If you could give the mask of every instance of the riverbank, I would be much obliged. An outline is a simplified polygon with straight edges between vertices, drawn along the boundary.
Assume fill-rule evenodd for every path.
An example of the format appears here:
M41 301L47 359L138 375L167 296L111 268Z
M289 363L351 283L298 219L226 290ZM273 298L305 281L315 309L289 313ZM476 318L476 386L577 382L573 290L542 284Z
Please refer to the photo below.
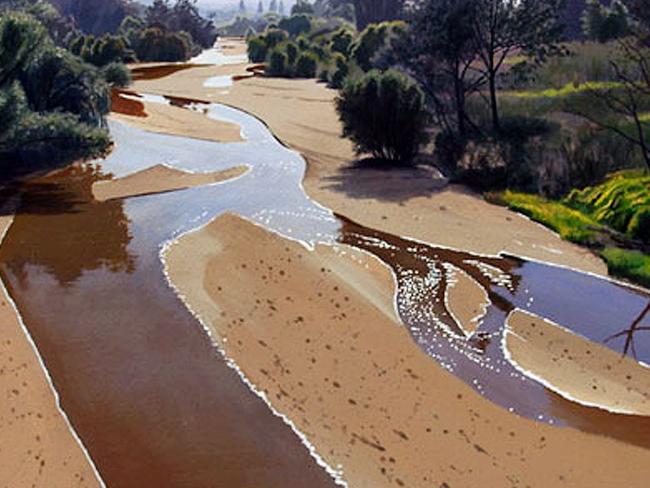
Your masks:
M476 486L530 485L583 487L606 484L644 487L643 461L649 452L633 445L645 442L636 439L627 444L569 429L559 429L520 418L486 400L451 375L418 348L394 314L394 279L384 266L358 250L317 247L314 253L238 218L227 215L173 245L166 256L170 280L225 351L259 390L264 391L273 408L289 417L331 467L341 466L350 486ZM247 79L236 83L217 96L196 81L198 68L178 72L166 78L137 82L135 90L215 101L240 107L262 118L282 141L305 155L310 165L303 185L312 198L343 215L383 231L485 255L503 251L602 275L607 274L604 264L590 252L566 242L543 227L457 187L450 187L434 172L425 168L388 171L355 167L350 142L339 138L340 128L332 103L335 93L310 80ZM486 295L461 273L446 298L467 335L471 335L484 311ZM613 419L598 411L592 414L604 423ZM203 67L203 76L213 76L216 68ZM562 402L549 392L549 403Z
M0 281L0 390L4 398L0 405L0 454L2 458L0 465L0 478L2 486L17 487L40 487L45 486L53 488L86 487L101 487L93 468L66 421L57 404L57 398L39 358L4 285ZM0 244L13 221L13 215L1 215L0 220Z
M371 257L347 247L319 247L313 252L237 217L226 215L170 247L166 255L167 271L177 289L210 330L214 338L277 410L289 416L331 466L343 466L343 475L351 487L416 486L617 486L642 487L648 482L644 462L648 457L647 450L567 429L559 429L518 417L488 402L421 352L393 313L393 278L384 266Z
M283 142L303 155L310 165L303 185L312 198L335 211L372 228L437 244L483 254L496 254L503 252L561 265L601 275L608 274L604 262L588 250L562 240L558 235L514 212L488 203L480 196L458 186L449 186L433 172L426 168L385 170L364 168L354 163L355 157L351 143L340 137L341 126L333 104L336 92L313 80L292 80L254 77L235 82L233 86L217 90L203 87L204 81L229 69L234 73L245 71L246 65L202 67L178 71L164 78L136 81L132 89L140 92L178 96L224 103L249 112L264 120Z

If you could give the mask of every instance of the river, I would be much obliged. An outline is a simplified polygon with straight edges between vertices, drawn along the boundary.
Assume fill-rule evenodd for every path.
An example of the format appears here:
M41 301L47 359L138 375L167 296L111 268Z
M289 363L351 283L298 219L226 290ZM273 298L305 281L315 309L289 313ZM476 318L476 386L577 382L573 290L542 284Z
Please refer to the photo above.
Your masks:
M567 401L516 370L505 358L501 344L506 314L516 307L545 316L597 342L628 327L650 299L645 291L575 271L510 256L481 256L458 250L445 249L369 229L335 214L307 197L302 187L306 164L300 155L282 145L262 122L242 111L216 104L196 106L209 117L239 124L245 142L223 144L147 132L116 122L109 122L116 149L104 160L25 187L21 207L0 251L0 272L46 364L65 410L108 487L251 487L264 478L266 487L329 487L335 483L288 424L269 409L263 398L249 388L234 365L226 361L168 283L160 256L166 244L228 212L236 213L286 238L298 241L310 248L317 244L355 246L377 256L393 269L398 286L396 304L401 319L423 352L490 400L518 414L548 423L570 426L650 448L650 419L606 412ZM162 194L99 203L91 199L91 183L107 176L122 177L159 164L190 172L210 172L247 164L250 169L244 176L218 184ZM478 337L467 338L457 333L442 299L451 268L463 269L487 290L492 301ZM638 359L650 363L650 342L639 335L636 350ZM495 279L484 272L486 266L499 272ZM623 340L606 344L622 351ZM170 102L162 97L148 97L148 101Z

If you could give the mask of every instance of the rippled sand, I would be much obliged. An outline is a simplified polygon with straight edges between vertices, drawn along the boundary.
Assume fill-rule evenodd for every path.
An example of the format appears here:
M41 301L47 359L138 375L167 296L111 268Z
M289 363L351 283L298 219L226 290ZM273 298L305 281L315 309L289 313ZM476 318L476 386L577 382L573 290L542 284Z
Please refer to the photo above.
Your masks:
M269 399L275 409L289 416L331 466L340 466L350 487L417 486L427 487L504 486L614 486L647 487L646 450L568 429L558 429L517 417L487 401L422 354L392 312L394 284L391 274L375 259L346 247L319 247L312 252L235 216L227 215L173 245L165 257L172 282L213 333L213 337Z
M629 356L624 357L610 349L574 334L558 325L526 312L518 310L509 315L504 345L511 360L516 366L539 380L552 390L565 397L587 405L595 406L615 412L649 416L650 412L650 368L642 365Z

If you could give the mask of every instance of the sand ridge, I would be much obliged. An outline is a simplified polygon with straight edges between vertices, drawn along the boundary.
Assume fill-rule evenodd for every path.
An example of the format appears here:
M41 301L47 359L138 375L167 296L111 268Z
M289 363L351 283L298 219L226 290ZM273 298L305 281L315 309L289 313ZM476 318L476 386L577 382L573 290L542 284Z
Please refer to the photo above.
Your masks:
M642 365L629 356L624 356L606 347L588 340L577 335L559 325L522 310L515 310L508 316L504 341L504 348L510 360L519 369L536 378L552 390L565 397L586 405L595 406L614 412L650 416L650 368Z
M221 171L205 173L190 173L160 164L121 178L109 180L103 180L96 182L92 185L92 192L96 200L101 201L123 198L127 198L181 190L193 187L213 184L240 177L248 171L248 166L240 166Z
M313 252L238 217L226 215L170 247L165 257L169 274L177 289L210 328L213 336L253 383L266 393L274 408L290 417L331 466L342 466L344 477L353 487L414 486L531 486L616 486L641 487L647 485L647 450L567 429L559 429L517 417L490 403L422 354L396 318L384 313L377 303L385 300L392 307L393 281L387 268L368 255L350 259L331 247L319 246ZM341 268L346 268L373 286L350 283ZM576 456L576 452L589 452L589 456ZM329 266L336 260L339 271Z

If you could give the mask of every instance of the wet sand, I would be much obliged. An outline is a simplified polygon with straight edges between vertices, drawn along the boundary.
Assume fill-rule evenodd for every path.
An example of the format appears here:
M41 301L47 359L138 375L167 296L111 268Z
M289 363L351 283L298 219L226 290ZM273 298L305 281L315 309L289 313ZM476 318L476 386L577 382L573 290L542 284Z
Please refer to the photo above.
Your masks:
M352 487L413 486L528 486L533 487L646 486L648 450L568 429L558 429L518 417L488 402L421 352L391 311L394 280L380 262L347 246L319 247L312 252L235 216L225 215L199 231L185 236L167 252L167 269L181 295L213 333L213 337L257 386L265 391L274 408L290 416L331 466L343 466L343 475Z
M490 304L491 303L487 292L465 272L457 268L453 268L451 272L454 280L448 286L446 290L445 299L450 312L456 319L466 336L472 336L480 326Z
M91 465L57 405L57 400L32 344L21 325L20 320L3 284L0 281L0 390L3 399L0 403L0 459L0 487L38 487L59 488L80 487L100 487L99 482ZM13 220L12 215L1 215L0 220L0 243Z
M114 199L149 195L185 189L193 187L214 184L238 177L246 173L248 167L242 166L227 170L207 173L189 173L162 165L158 165L122 178L99 181L93 184L92 192L96 200L103 201Z
M586 404L621 413L650 416L650 368L642 365L629 356L622 356L610 349L578 336L556 324L524 311L516 310L509 315L504 345L512 361L520 369L537 378L551 389L565 397Z

